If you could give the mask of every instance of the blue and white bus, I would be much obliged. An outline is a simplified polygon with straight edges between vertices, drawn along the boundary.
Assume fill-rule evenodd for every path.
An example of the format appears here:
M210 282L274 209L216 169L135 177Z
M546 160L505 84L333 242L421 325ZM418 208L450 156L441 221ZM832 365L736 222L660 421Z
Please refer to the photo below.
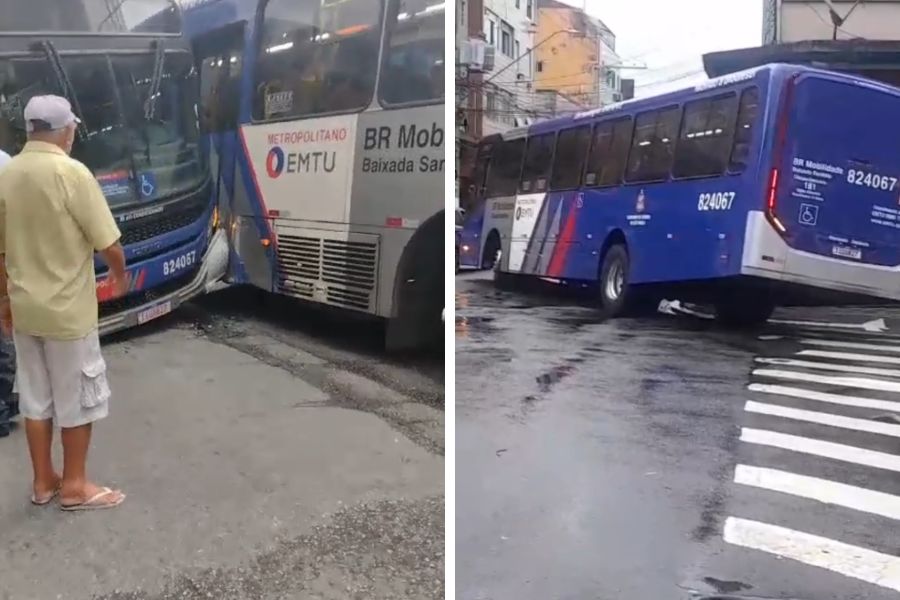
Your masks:
M611 316L653 304L659 293L677 293L681 299L712 303L723 321L736 325L762 323L777 305L859 297L900 299L900 90L858 77L796 66L774 64L714 79L687 90L628 102L541 123L482 140L477 177L480 197L461 234L460 260L463 266L487 268L495 265L499 278L534 277L565 283L595 284L603 312Z
M205 123L223 218L231 232L233 251L228 280L385 321L387 347L398 349L430 345L443 338L441 318L444 300L444 71L444 0L193 0L183 4L200 71Z
M218 226L207 161L201 152L198 125L199 82L179 5L173 0L14 0L4 3L0 25L0 148L14 155L24 146L26 135L22 110L31 96L50 93L66 96L82 121L75 138L73 156L87 165L97 178L121 230L132 289L123 297L112 299L105 278L105 264L97 260L100 331L105 334L156 319L216 285L224 277L228 259L227 239Z

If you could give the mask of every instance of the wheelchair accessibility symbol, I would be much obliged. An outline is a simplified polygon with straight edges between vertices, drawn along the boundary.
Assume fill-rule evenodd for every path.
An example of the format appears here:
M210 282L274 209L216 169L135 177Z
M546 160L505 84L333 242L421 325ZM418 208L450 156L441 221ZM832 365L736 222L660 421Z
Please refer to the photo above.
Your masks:
M156 185L155 175L152 173L140 173L140 191L141 197L146 199L151 198L155 195Z
M815 205L807 204L804 203L800 205L798 220L801 225L810 226L814 226L817 224L819 207Z

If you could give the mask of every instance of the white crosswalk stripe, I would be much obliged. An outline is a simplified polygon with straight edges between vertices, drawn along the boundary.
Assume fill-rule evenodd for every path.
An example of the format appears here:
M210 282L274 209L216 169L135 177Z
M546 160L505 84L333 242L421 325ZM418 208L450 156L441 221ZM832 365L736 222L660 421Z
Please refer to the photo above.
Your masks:
M900 496L886 491L897 491L896 485L871 490L866 482L893 480L900 471L900 430L900 345L895 341L827 334L819 338L808 332L791 346L790 355L757 356L747 389L755 396L744 403L745 414L755 422L741 428L740 439L751 457L762 456L766 462L777 461L782 464L753 464L742 460L736 465L733 482L742 488L772 495L772 502L826 505L818 511L844 510L846 515L856 514L890 520L900 531ZM900 560L892 546L867 547L872 540L856 531L854 539L837 539L849 533L840 529L833 539L820 534L818 522L807 519L799 528L788 522L761 522L735 512L725 520L723 538L728 544L775 555L900 592ZM783 348L791 342L780 336L768 336L760 341ZM822 531L834 533L835 529L822 524ZM809 472L793 472L790 468L813 470ZM817 468L824 476L813 476Z
M895 412L900 414L900 401L881 400L857 396L822 392L796 387L771 384L752 383L747 387L750 391L816 401L861 408L866 408L888 412Z
M900 592L900 558L818 536L756 521L729 517L724 525L724 538L726 542L763 551L810 565L831 570L838 573Z
M745 406L746 411L759 414L763 414L835 427L896 437L900 438L900 425L896 425L820 412L810 411L777 405L748 401Z
M797 352L797 356L809 356L819 358L825 358L864 362L873 362L885 364L895 364L900 365L900 357L878 355L857 353L839 352L807 349Z
M900 377L900 369L889 369L887 368L837 364L825 362L800 360L783 358L773 358L759 357L754 359L756 363L782 366L796 368L806 368L810 369L862 374L889 377Z
M752 375L789 380L824 384L834 386L894 392L900 392L900 382L888 381L867 378L820 375L791 370L762 368L753 370Z
M735 470L735 483L751 486L815 500L823 503L836 505L900 520L900 497L893 495L819 478L796 474L780 470L739 464Z

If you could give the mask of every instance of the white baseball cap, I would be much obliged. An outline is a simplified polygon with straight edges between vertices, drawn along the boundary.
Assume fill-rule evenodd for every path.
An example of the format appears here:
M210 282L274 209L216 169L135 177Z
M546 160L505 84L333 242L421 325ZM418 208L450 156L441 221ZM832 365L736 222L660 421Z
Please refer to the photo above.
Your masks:
M35 121L40 122L39 129L52 130L62 129L72 124L81 122L72 111L69 101L62 97L53 95L33 96L27 104L24 110L24 118L26 122L26 129L29 133L35 131Z

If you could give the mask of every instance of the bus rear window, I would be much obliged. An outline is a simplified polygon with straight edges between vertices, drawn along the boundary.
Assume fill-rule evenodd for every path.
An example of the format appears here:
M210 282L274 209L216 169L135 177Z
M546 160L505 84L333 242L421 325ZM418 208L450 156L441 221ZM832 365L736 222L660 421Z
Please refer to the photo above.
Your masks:
M632 130L632 122L631 117L614 121L601 122L596 125L593 134L585 179L585 185L589 187L597 187L612 186L621 184L631 142Z
M683 178L721 175L725 170L734 135L734 126L737 110L737 98L735 94L728 95L694 101L685 105L683 121L673 167L673 176Z
M521 192L525 193L546 191L548 186L548 179L551 171L555 138L555 134L550 133L533 137L528 140L520 187Z
M372 100L378 63L381 16L384 2L372 0L269 0L265 7L257 61L254 110L256 120L274 120L363 110Z
M487 197L508 196L515 196L520 177L525 146L525 138L511 141L504 142L495 148L488 177Z
M672 107L643 113L637 116L634 137L628 162L626 181L633 182L661 181L667 178L672 166L674 148L679 125L681 111L680 107Z
M379 86L379 96L383 104L390 105L443 101L444 97L444 63L445 15L444 4L435 0L393 0L390 7L382 71Z
M555 153L550 186L550 190L560 190L577 188L580 183L582 174L587 157L591 139L591 131L589 126L564 130L559 135Z
M738 112L737 123L729 165L729 170L733 172L742 171L746 166L749 157L754 125L758 114L759 102L759 92L757 87L745 89L741 96Z

